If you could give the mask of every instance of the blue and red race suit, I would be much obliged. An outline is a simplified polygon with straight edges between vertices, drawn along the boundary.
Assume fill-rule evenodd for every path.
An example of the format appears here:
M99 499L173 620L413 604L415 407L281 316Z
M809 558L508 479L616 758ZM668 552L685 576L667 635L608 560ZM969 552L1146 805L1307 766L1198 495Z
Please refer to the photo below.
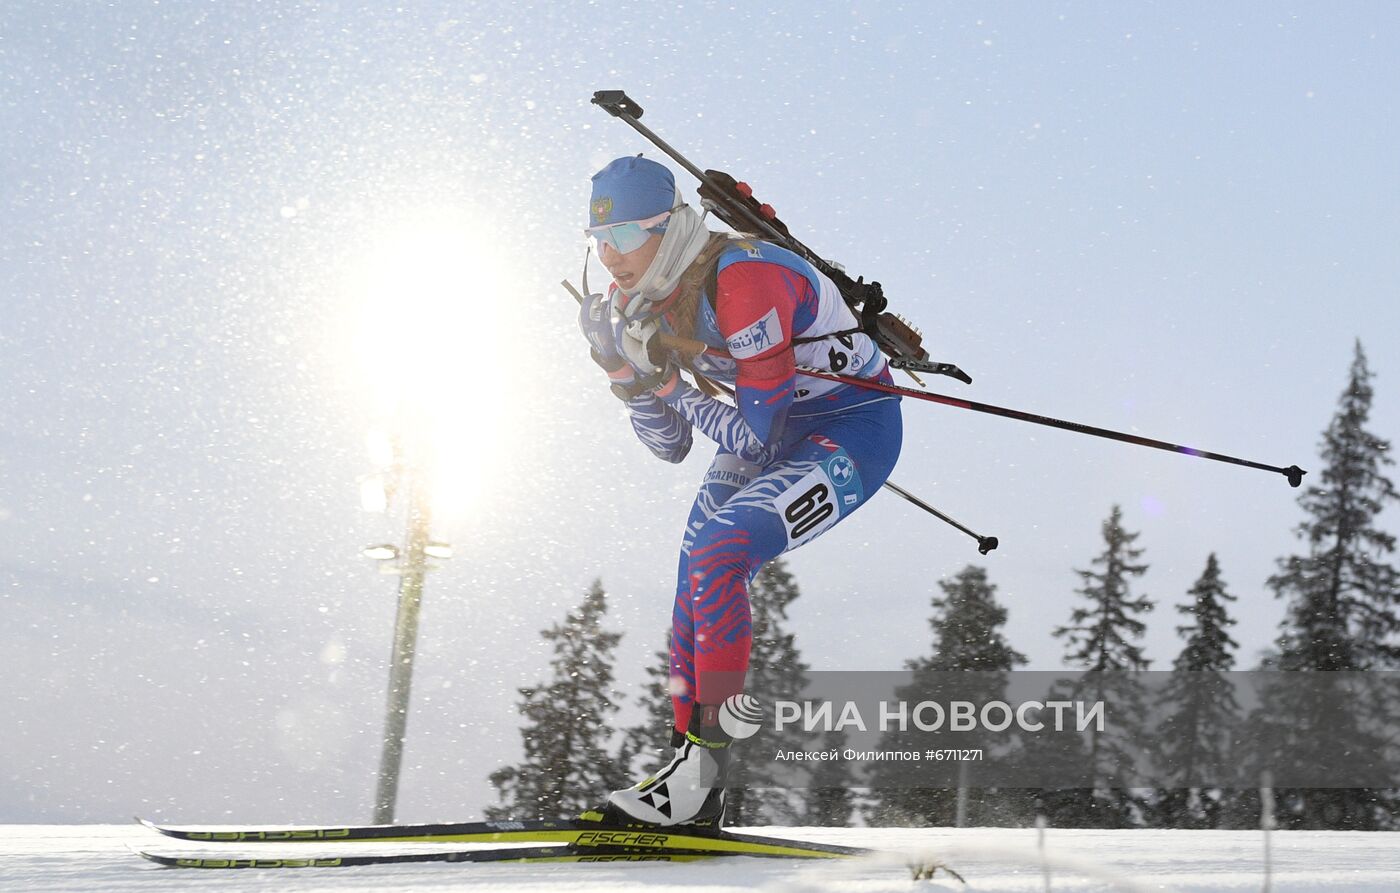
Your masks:
M734 388L735 407L709 396L684 381L628 401L631 423L640 440L658 457L677 463L689 452L695 428L720 445L693 504L682 541L673 614L670 667L676 728L686 730L692 704L717 704L741 690L752 638L748 585L764 563L821 535L861 506L888 479L903 441L899 397L839 382L797 376L797 366L892 383L886 361L865 333L819 338L858 327L858 322L832 281L795 253L763 241L734 241L718 257L715 294L701 296L692 336L709 347L689 364L699 373Z

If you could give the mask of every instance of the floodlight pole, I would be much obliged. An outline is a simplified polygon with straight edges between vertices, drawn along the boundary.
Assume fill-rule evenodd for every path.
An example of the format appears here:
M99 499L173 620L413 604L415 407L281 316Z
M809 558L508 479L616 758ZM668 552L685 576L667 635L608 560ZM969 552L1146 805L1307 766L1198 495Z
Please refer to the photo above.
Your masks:
M389 678L382 750L373 820L374 824L392 824L394 819L404 744L424 580L428 568L425 550L430 538L431 515L427 497L418 475L409 470L408 524L406 550L402 561L397 612Z

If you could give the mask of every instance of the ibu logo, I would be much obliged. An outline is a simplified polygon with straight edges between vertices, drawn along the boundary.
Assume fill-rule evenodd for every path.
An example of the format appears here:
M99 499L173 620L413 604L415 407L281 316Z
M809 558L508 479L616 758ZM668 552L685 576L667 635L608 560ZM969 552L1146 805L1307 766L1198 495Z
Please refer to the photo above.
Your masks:
M784 339L784 333L775 308L760 319L726 339L726 345L733 359L746 359L754 357L781 343Z

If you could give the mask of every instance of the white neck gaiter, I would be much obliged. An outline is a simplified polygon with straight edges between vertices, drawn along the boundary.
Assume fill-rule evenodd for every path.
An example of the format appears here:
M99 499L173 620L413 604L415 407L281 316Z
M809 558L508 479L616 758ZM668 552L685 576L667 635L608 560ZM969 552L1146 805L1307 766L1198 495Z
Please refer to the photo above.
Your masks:
M621 289L630 299L621 311L625 319L635 319L646 314L651 306L669 297L677 288L682 275L708 243L709 232L703 225L701 215L687 205L680 208L672 213L656 257L634 287ZM675 204L680 205L683 199L677 189Z

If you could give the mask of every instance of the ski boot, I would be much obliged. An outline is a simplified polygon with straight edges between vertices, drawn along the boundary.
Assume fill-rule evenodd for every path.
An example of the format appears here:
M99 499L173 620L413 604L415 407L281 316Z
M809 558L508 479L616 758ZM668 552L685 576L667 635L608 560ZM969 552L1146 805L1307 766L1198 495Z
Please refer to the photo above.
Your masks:
M612 793L602 812L606 822L626 825L671 826L683 825L718 830L722 821L725 798L724 784L731 758L732 738L719 725L717 707L695 704L686 733L673 732L674 755L668 765L630 788Z

